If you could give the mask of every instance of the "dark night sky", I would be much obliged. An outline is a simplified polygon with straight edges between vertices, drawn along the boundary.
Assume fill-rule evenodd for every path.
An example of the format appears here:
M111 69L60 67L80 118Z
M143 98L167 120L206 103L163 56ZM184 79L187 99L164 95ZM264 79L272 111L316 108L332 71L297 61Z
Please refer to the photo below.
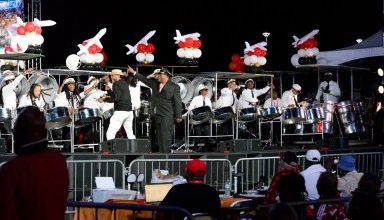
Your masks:
M93 36L100 28L107 27L107 33L101 40L109 57L108 65L115 65L124 66L129 63L135 63L134 56L126 56L126 43L134 44L150 30L156 29L157 33L151 40L155 45L157 49L155 53L155 64L175 64L177 60L176 53L177 47L172 39L175 34L175 28L180 29L182 33L197 32L202 33L203 48L203 55L200 61L201 70L227 70L231 54L242 52L245 40L254 43L264 40L262 32L266 31L271 32L268 42L268 62L266 68L270 70L285 69L292 69L290 62L291 55L297 51L292 48L292 34L301 36L317 28L321 30L317 36L320 51L330 50L340 48L354 44L356 38L366 38L378 31L383 26L382 1L376 0L355 1L347 0L292 1L286 0L270 0L266 1L248 0L229 1L225 0L185 1L122 1L110 0L106 1L72 0L42 0L42 18L55 20L58 25L44 29L45 34L44 53L46 57L43 62L45 67L61 66L65 64L65 59L69 54L78 52L77 44Z

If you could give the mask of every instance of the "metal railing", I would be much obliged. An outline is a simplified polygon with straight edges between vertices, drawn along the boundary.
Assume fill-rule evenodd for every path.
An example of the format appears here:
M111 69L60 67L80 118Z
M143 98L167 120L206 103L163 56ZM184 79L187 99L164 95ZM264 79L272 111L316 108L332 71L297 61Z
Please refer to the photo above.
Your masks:
M175 174L185 176L185 164L192 159L138 159L131 162L128 167L128 173L131 174L132 173L137 175L143 173L145 177L143 184L150 183L153 171L156 169L164 170L168 170L170 174ZM228 180L232 182L233 167L230 161L226 159L201 159L199 160L205 161L207 168L207 174L205 177L205 183L216 189L216 190L223 189L226 181Z
M265 176L268 180L269 184L277 170L279 161L278 155L273 157L266 157L244 158L237 160L234 166L234 189L235 193L244 191L249 190L253 190L257 187L260 180L260 176ZM383 173L379 172L384 168L384 154L381 152L371 152L367 153L351 153L329 154L322 155L322 160L323 166L326 160L339 158L344 155L350 155L356 157L356 168L359 172L368 173L372 173L378 175L379 177L383 177ZM298 155L299 161L299 165L305 170L305 155Z

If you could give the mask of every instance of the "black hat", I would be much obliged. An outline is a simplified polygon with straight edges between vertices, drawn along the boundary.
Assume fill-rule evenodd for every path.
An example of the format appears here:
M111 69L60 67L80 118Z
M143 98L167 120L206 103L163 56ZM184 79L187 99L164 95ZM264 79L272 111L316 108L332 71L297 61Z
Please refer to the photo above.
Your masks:
M286 163L290 165L297 166L298 164L298 159L296 155L296 154L290 151L286 151L286 153L285 151L281 157L282 160Z
M165 74L169 76L169 77L173 77L173 74L166 68L162 67L159 72L159 74Z

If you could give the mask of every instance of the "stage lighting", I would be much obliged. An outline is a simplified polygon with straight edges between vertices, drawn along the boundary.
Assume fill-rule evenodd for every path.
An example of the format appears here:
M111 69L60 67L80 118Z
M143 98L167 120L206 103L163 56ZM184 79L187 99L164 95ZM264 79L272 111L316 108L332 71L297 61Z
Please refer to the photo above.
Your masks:
M379 76L383 76L384 74L384 72L382 68L378 68L377 72Z
M266 38L270 36L270 33L269 32L265 32L261 34Z
M384 93L384 89L383 85L380 85L378 88L378 92L381 94L383 94Z
M360 38L356 39L356 41L357 43L361 43L363 40Z

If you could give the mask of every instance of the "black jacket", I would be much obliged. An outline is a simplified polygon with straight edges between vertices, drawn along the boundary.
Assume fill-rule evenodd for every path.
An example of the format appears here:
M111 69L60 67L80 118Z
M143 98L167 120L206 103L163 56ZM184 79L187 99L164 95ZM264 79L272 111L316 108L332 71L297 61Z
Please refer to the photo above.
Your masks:
M112 88L112 90L108 90L108 94L112 97L111 98L106 100L106 101L115 103L114 104L114 110L117 111L132 111L132 105L129 87L129 85L124 79L120 79L119 81L113 83Z
M159 93L159 82L155 80L151 80L136 72L135 76L141 81L147 85L152 88L151 108L154 114L158 116L173 118L180 117L181 119L182 111L182 103L180 93L180 87L176 84L171 81L171 80L166 83Z

